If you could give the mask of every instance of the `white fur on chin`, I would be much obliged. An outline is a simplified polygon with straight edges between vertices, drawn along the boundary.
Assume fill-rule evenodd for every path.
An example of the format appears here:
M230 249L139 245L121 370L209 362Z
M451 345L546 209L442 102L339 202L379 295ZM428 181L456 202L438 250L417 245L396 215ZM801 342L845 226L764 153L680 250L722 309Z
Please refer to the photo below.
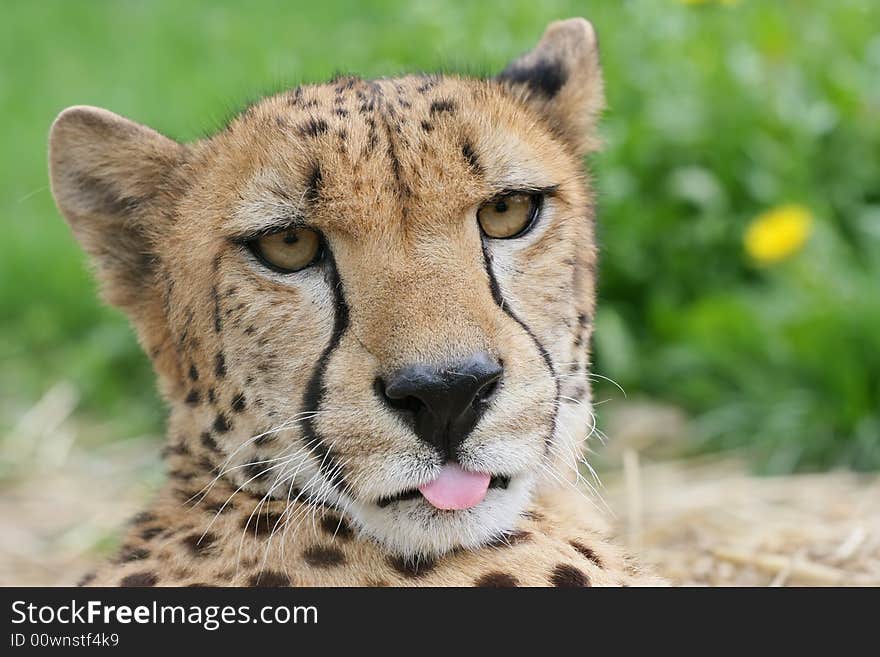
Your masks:
M511 479L506 489L491 488L483 501L471 509L455 511L442 511L433 507L421 497L393 503L383 508L371 503L354 502L348 506L349 513L360 531L378 542L391 552L402 557L413 560L438 557L457 548L476 549L514 529L522 512L526 510L531 499L535 478L531 473L523 473Z

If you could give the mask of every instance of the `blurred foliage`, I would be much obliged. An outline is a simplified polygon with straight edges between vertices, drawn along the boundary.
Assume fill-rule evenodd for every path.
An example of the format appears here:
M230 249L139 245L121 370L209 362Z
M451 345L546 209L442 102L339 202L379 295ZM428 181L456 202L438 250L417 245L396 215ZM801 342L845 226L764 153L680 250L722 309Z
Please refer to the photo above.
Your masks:
M5 425L57 380L71 379L83 396L83 411L111 420L118 437L159 430L162 413L146 363L121 315L100 305L84 260L54 208L46 183L45 140L50 121L67 104L102 105L186 141L208 134L246 100L298 82L325 79L340 70L372 76L439 68L493 72L536 41L547 22L577 14L589 17L600 33L609 107L603 127L608 148L595 158L603 255L597 337L597 371L619 381L629 393L679 404L694 417L693 445L698 449L751 446L757 467L770 473L843 464L862 469L880 467L880 5L872 0L734 2L503 0L457 4L425 1L249 2L88 2L7 0L0 29L0 198L6 246L0 264L0 412ZM805 208L810 218L810 236L770 264L748 256L743 239L753 218L789 203Z
M880 100L880 4L867 2L741 2L733 6L643 11L644 5L629 5L616 22L627 25L626 36L617 41L612 23L604 32L603 52L609 83L610 110L606 124L610 147L599 161L604 254L597 344L598 370L618 380L626 389L678 403L696 416L695 435L703 447L753 446L761 470L778 472L843 464L859 468L880 468ZM766 209L794 202L812 210L813 233L805 246L782 262L761 267L743 250L750 219Z

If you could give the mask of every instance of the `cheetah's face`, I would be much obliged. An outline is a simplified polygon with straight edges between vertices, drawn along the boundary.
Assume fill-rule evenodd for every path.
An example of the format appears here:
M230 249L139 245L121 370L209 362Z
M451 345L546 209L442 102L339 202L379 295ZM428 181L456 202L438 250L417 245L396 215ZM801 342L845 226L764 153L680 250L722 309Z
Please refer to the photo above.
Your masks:
M405 556L430 555L483 544L511 528L541 482L569 479L580 443L591 428L587 373L595 262L590 199L580 157L591 148L592 122L602 102L594 35L588 22L576 20L551 25L540 45L492 81L446 77L409 77L368 82L349 77L271 97L250 108L214 137L185 147L101 110L74 108L58 118L52 136L53 191L76 233L99 263L110 299L130 312L173 403L172 426L195 427L209 461L252 492L284 499L302 496L339 505L365 533Z

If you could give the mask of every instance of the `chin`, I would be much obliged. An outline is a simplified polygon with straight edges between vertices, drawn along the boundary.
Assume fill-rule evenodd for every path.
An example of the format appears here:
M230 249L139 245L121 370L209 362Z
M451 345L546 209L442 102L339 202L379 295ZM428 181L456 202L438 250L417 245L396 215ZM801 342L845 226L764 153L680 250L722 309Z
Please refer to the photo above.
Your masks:
M358 529L394 554L413 561L436 558L458 549L476 549L496 540L503 540L505 534L514 529L521 514L526 511L531 499L535 481L534 474L526 472L510 478L506 487L491 487L481 502L471 508L459 510L441 510L434 507L421 495L394 501L383 506L355 501L347 507Z

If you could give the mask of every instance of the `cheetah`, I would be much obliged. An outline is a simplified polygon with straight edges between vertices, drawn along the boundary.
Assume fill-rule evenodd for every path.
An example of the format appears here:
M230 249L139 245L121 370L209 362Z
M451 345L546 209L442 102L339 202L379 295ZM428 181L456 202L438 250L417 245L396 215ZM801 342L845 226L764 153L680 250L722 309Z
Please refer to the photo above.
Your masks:
M168 404L167 480L152 503L128 525L118 554L80 584L106 586L559 586L648 585L663 583L610 541L606 526L581 489L578 462L592 427L589 350L595 305L594 195L582 159L600 147L596 126L604 98L596 35L590 22L580 18L551 23L537 46L490 79L433 74L371 80L342 75L325 84L303 85L255 102L212 136L185 145L103 109L76 105L63 111L53 123L48 144L51 188L59 210L95 266L105 300L126 312L156 372L160 392Z

